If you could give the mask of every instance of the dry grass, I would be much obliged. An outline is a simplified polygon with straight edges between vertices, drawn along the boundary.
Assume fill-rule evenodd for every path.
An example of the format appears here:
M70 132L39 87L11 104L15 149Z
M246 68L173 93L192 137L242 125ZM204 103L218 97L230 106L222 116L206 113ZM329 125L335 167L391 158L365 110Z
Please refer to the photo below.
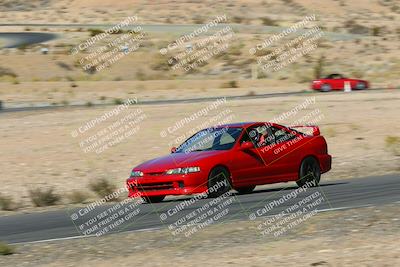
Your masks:
M70 203L75 204L86 203L90 197L88 193L79 190L75 190L66 196L68 197Z
M103 198L110 195L114 192L116 191L117 187L113 184L107 180L103 178L99 179L98 179L91 181L90 185L89 183L89 188L101 198ZM117 199L112 199L115 200Z
M16 204L11 197L3 196L5 195L0 195L0 209L6 211L12 211L17 209L17 205Z
M0 242L0 255L11 255L15 253L15 249L14 247L2 242Z
M385 139L385 144L387 149L395 155L398 156L400 156L400 137L396 136L387 136Z
M38 189L33 189L29 190L29 194L32 202L36 207L40 207L51 206L55 205L60 202L61 198L61 196L55 193L53 188L46 189L36 188Z

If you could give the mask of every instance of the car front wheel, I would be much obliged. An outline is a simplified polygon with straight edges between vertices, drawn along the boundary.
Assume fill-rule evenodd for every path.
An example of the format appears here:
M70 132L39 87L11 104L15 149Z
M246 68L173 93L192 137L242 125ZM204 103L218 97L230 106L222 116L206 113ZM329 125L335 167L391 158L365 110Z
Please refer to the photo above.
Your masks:
M148 197L143 197L141 198L145 201L143 202L150 203L158 203L162 201L164 201L162 200L166 197L164 196L152 196Z
M251 186L247 187L235 188L236 191L240 194L248 194L252 192L255 188L255 186Z
M318 161L313 157L306 157L302 162L299 170L299 174L298 179L296 182L299 187L301 187L305 185L306 184L312 183L313 187L318 185L320 180L321 173L320 171L320 167Z
M321 91L324 92L328 92L332 90L332 89L331 85L327 84L323 84L321 87Z
M208 180L208 196L212 198L217 197L227 192L231 189L230 179L230 175L228 170L226 168L222 167L214 167L216 168L212 169L209 175Z

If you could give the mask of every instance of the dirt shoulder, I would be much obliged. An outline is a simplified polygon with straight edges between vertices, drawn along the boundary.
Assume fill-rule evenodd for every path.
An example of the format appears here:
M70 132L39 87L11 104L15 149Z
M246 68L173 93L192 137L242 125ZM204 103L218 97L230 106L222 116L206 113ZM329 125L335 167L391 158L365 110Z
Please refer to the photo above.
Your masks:
M17 253L13 255L0 257L0 264L4 266L105 266L129 266L133 264L143 266L164 266L172 262L177 266L202 266L206 263L215 266L362 266L397 266L400 262L400 247L399 239L400 221L398 217L399 207L398 204L319 213L277 238L262 236L256 226L262 221L240 221L211 225L188 238L175 239L168 230L159 230L148 232L121 233L97 238L90 238L62 241L20 245L16 245Z

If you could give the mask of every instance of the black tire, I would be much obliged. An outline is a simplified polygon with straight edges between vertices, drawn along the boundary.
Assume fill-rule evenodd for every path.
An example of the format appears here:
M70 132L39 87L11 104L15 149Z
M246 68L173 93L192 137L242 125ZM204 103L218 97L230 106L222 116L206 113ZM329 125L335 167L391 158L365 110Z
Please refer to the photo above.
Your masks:
M235 188L236 191L240 194L248 194L252 192L255 188L257 186L251 186L247 187Z
M143 200L147 203L158 203L163 201L165 197L166 196L153 196L149 197L142 197Z
M211 171L208 178L208 197L212 198L217 197L231 190L230 175L229 171L226 168L222 167L216 167L211 170Z
M366 89L366 84L362 82L358 82L355 87L355 89L359 90L363 90Z
M300 187L304 186L307 182L311 182L313 183L313 187L318 185L320 180L321 175L320 168L318 161L313 157L306 157L302 162L299 170L299 174L298 179L296 182L299 187Z
M332 89L331 85L327 84L323 84L321 87L321 90L319 91L324 92L330 92Z

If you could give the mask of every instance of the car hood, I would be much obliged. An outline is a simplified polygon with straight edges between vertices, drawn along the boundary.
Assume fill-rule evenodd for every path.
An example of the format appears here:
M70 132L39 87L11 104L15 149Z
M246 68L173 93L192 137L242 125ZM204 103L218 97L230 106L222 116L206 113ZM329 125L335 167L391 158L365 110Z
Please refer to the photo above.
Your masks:
M135 167L134 170L139 170L145 173L154 172L163 172L169 169L184 167L196 166L201 165L201 161L205 160L209 160L210 157L220 156L228 152L225 150L216 150L214 151L203 151L187 153L174 153L164 156L147 161Z

